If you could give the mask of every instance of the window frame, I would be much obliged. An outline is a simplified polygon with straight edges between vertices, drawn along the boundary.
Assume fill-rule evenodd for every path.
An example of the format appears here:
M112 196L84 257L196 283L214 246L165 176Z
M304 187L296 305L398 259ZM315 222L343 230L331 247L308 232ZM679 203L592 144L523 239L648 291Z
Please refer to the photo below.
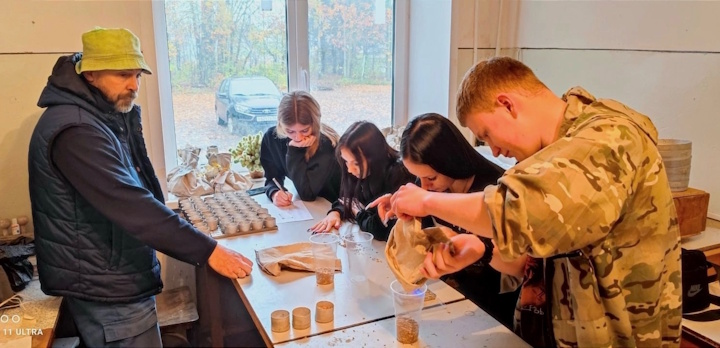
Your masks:
M178 165L177 148L171 87L165 9L165 1L152 1L152 12L156 54L156 75L158 86L160 113L160 127L151 127L150 132L150 137L161 137L163 146L164 162L161 168L173 168ZM408 80L409 23L410 5L409 0L394 0L394 16L393 71L391 105L392 110L391 121L393 125L403 125L407 123ZM308 5L308 0L286 0L286 10L288 50L288 89L293 90L302 89L307 91L309 82ZM154 162L161 159L153 158Z

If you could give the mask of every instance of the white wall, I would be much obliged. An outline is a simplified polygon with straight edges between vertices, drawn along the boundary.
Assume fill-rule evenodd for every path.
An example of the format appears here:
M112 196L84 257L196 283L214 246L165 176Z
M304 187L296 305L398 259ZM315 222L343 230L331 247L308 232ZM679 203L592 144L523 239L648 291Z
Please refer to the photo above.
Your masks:
M59 56L82 51L81 34L97 26L108 27L123 27L132 31L140 38L144 55L149 65L156 71L155 45L151 7L151 1L45 1L5 0L0 15L0 82L0 122L0 205L0 219L30 214L31 210L28 190L27 157L30 136L43 110L35 106L54 64ZM137 103L143 107L144 136L157 173L160 178L165 177L162 137L150 131L160 126L157 75L144 76ZM160 259L163 264L163 278L167 289L186 283L194 289L193 267L160 255Z
M716 17L720 12L720 1L530 1L503 1L500 29L500 44L503 54L518 58L527 64L558 95L573 86L581 85L597 97L616 99L652 118L662 138L685 138L694 142L690 186L709 192L711 197L709 215L720 220L720 183L715 178L720 169L720 161L715 157L720 149L720 124L714 102L720 94L720 24ZM453 53L458 67L450 76L459 79L472 64L473 56L473 0L453 1ZM478 59L494 55L500 0L489 1L481 0L478 26L482 34L477 36Z
M447 0L410 0L409 37L408 102L408 120L423 113L433 112L448 116L449 86L448 74L450 70L450 37L452 0Z

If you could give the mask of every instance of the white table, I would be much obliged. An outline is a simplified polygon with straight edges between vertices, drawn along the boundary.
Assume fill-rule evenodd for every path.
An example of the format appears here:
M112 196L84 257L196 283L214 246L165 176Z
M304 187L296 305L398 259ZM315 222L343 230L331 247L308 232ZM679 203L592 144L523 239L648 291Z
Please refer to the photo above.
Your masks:
M395 278L387 265L384 255L385 242L373 240L372 245L374 253L370 255L366 282L353 284L345 272L335 273L334 285L317 286L314 273L286 270L276 277L266 274L256 264L250 277L235 281L236 288L267 343L276 344L311 341L335 340L339 337L345 337L354 330L374 330L375 326L394 328L394 310L389 285ZM478 330L481 335L487 332L497 333L499 337L511 337L519 342L523 341L451 287L440 281L429 281L428 288L437 295L436 299L425 303L428 319L425 333L429 335L421 337L428 342L447 343L450 327L455 325L462 329L464 337ZM326 200L319 198L315 202L303 202L313 216L312 220L278 224L278 230L227 238L218 240L220 244L242 253L255 260L255 251L269 247L307 241L310 236L308 228L325 216L330 206ZM289 312L300 306L311 308L313 318L309 329L301 330L292 329L282 333L271 332L270 316L273 311L283 309ZM319 300L329 300L335 304L334 322L319 324L314 321L315 305ZM345 271L347 266L347 254L344 247L338 247L338 255ZM263 194L254 197L262 206L273 204ZM395 342L393 331L381 338L387 343ZM474 347L488 337L470 341Z
M332 332L280 344L275 347L321 346L356 347L390 347L397 346L474 348L479 347L530 347L523 340L502 325L469 300L464 300L443 306L436 306L423 309L418 342L412 345L403 345L395 340L395 322L394 317Z

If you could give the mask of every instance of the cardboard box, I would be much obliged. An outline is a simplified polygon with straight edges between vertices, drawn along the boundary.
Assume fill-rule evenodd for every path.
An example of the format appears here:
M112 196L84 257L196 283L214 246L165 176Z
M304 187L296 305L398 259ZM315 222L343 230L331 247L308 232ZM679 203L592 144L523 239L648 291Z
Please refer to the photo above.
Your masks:
M677 214L680 230L681 237L695 235L705 230L706 226L707 214L709 203L709 193L693 188L688 188L687 190L678 192L673 192L673 198Z

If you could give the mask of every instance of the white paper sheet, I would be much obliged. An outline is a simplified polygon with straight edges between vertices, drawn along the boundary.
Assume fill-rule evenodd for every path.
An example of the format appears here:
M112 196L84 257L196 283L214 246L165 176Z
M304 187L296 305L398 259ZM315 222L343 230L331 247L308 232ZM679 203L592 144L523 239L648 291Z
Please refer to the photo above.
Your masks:
M301 200L296 200L298 201L293 201L293 205L286 207L278 207L273 204L264 205L268 210L271 216L275 217L278 224L283 223L299 221L312 220L313 218L311 214L307 208Z

